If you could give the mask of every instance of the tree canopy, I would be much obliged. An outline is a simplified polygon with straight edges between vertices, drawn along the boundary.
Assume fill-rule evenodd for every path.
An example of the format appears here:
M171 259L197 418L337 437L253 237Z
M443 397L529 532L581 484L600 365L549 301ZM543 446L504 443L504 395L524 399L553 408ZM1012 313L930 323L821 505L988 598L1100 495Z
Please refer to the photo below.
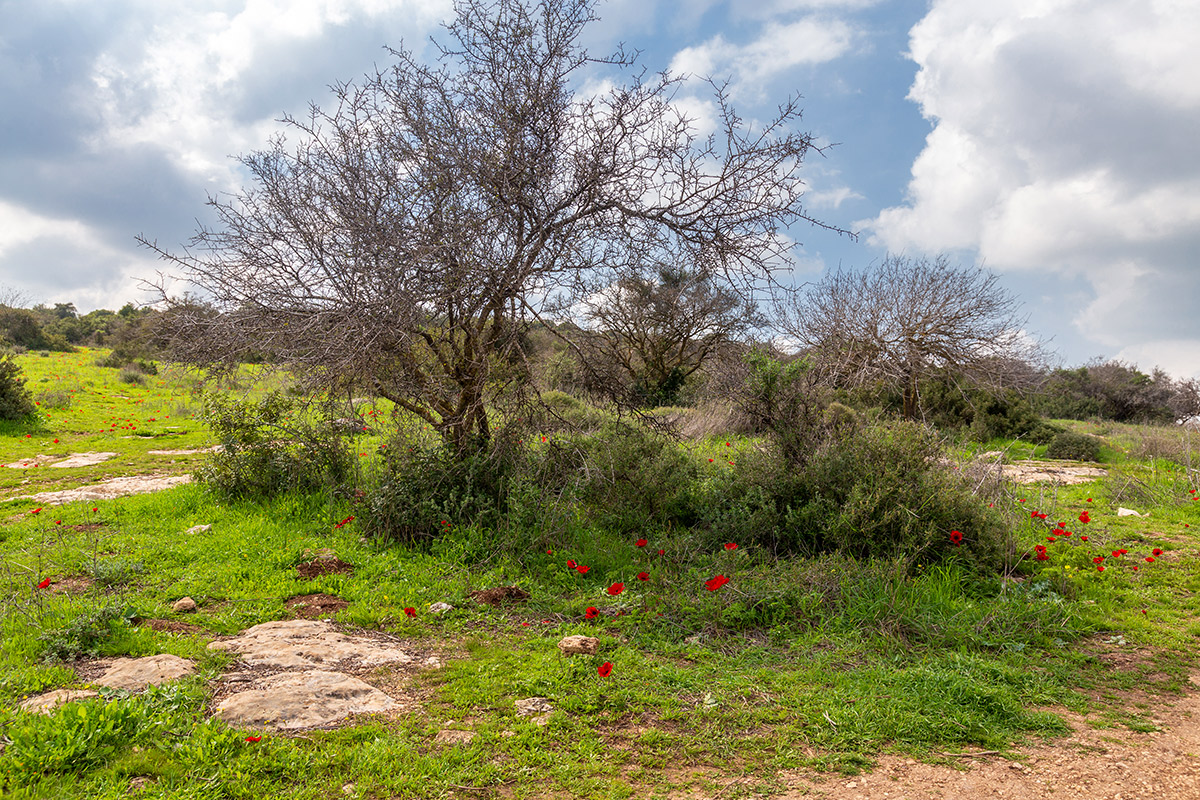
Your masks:
M229 197L209 198L219 223L200 229L186 247L174 252L140 238L178 268L194 293L220 313L176 313L175 355L207 367L233 363L245 351L260 351L317 385L364 385L425 420L459 451L468 451L490 436L490 415L527 382L521 335L530 324L572 308L582 299L654 264L695 264L725 286L744 287L766 279L792 244L783 231L798 220L817 224L802 207L801 162L814 146L810 137L793 129L801 115L794 100L782 103L777 118L751 126L737 116L720 85L714 88L720 130L703 138L672 99L678 77L630 73L635 59L620 51L596 60L579 43L586 25L595 19L593 0L458 0L434 65L422 63L409 50L393 50L394 65L333 88L332 106L285 120L287 129L264 150L241 157L254 185ZM595 93L580 92L585 69L598 63L632 76Z

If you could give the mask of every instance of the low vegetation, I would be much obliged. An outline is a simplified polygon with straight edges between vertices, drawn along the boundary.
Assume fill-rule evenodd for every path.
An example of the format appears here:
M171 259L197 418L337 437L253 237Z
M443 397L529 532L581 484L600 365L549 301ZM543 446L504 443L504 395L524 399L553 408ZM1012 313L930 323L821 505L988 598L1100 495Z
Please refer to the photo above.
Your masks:
M807 418L798 404L774 404L811 424L803 433L767 424L760 433L673 439L567 396L549 396L549 412L505 419L488 449L472 459L455 458L435 432L370 399L338 408L304 403L287 385L262 383L248 366L210 395L176 369L131 386L87 352L14 357L33 389L49 383L71 398L10 428L3 440L5 462L102 450L119 454L98 468L5 468L6 498L113 474L194 470L202 482L154 494L60 505L10 498L1 537L0 782L15 797L227 796L336 797L351 787L360 796L456 796L462 787L517 796L664 796L682 786L716 792L729 769L760 775L763 793L788 769L859 771L883 750L929 759L974 748L1004 750L1067 731L1057 709L1086 713L1098 724L1147 729L1150 711L1123 699L1131 688L1169 695L1184 686L1195 655L1197 486L1183 430L1057 421L1059 427L1096 444L1108 476L1077 486L1015 486L979 472L971 455L987 448L1009 459L1046 450L1017 438L977 444L866 409L826 406ZM316 591L343 599L338 624L387 632L411 650L443 656L441 670L370 673L366 679L409 701L408 712L299 736L231 728L208 715L229 657L205 649L214 638L287 615L286 600ZM23 697L84 682L96 658L172 653L196 660L198 675L138 695L112 690L44 716L17 710ZM477 605L469 592L514 584L530 594L529 601L496 607ZM598 637L598 655L562 658L555 643L569 633ZM351 569L304 577L296 568L326 548ZM515 714L515 700L546 696L554 708L542 725ZM434 740L446 728L474 731L471 742L448 746ZM200 450L218 443L226 453L154 456L151 449ZM185 594L200 605L192 616L171 611ZM437 601L455 606L442 616L427 611ZM1153 516L1117 517L1118 505Z

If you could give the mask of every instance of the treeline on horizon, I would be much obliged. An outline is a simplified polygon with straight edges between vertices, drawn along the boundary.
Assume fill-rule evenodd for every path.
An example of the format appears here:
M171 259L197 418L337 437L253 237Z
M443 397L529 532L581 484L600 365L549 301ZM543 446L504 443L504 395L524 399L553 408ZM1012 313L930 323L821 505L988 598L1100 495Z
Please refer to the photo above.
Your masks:
M943 430L964 430L973 439L984 441L995 437L1047 439L1057 432L1044 424L1043 419L1104 420L1133 423L1169 424L1200 415L1200 380L1175 378L1157 367L1148 374L1121 360L1096 358L1081 366L1047 367L1030 364L1015 365L1007 389L971 384L952 374L936 374L921 381L921 409L924 420ZM46 351L68 352L80 347L106 348L112 351L102 366L153 371L153 361L164 359L169 345L166 319L171 313L127 303L117 311L99 309L80 315L72 302L26 308L0 304L0 347L11 352ZM741 373L746 354L755 349L785 363L802 355L782 353L763 343L731 343L667 396L645 396L645 406L698 406L720 394L729 374ZM586 397L592 390L590 373L574 368L571 355L553 335L533 329L529 343L541 389ZM898 392L884 385L867 386L845 390L840 399L848 405L898 413L902 400ZM267 355L250 361L270 361Z

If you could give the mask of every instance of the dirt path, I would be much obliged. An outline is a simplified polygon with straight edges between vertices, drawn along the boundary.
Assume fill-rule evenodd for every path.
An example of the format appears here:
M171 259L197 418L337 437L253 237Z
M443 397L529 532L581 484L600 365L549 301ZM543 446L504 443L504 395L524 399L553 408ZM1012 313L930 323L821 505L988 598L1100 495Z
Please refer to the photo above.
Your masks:
M1028 749L1014 762L994 755L961 758L963 769L921 763L901 757L883 757L874 771L857 777L819 777L798 773L786 775L788 791L780 797L792 800L799 798L835 798L842 800L967 800L978 798L1094 800L1200 800L1200 674L1192 677L1192 691L1180 699L1156 698L1154 720L1160 730L1143 734L1122 728L1092 728L1083 717L1066 717L1075 733L1054 743Z

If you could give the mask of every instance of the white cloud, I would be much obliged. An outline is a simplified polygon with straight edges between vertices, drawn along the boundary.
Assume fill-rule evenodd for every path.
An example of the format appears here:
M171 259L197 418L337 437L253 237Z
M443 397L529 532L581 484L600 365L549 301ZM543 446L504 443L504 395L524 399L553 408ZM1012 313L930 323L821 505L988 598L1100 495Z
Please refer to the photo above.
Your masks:
M1092 341L1114 348L1144 348L1144 343L1200 340L1200 316L1185 311L1200 306L1196 255L1200 239L1200 161L1194 155L1200 136L1200 4L1178 0L1001 0L985 4L967 0L935 0L926 17L911 30L911 55L920 68L909 95L934 126L912 168L906 205L885 209L874 219L860 223L872 232L872 243L894 250L925 251L975 250L991 269L1037 273L1048 270L1090 283L1092 302L1071 310L1076 328ZM1192 364L1200 368L1200 354L1192 353Z
M757 39L745 44L735 44L718 35L699 45L680 50L671 61L671 73L713 78L719 81L730 76L738 90L761 91L763 83L796 66L817 64L833 60L849 51L854 39L854 31L845 21L807 17L788 24L768 23Z
M153 21L144 40L132 44L127 38L97 58L92 79L103 106L106 128L92 143L96 149L149 142L167 151L178 166L219 184L236 185L228 155L263 146L278 125L274 120L285 108L260 108L257 119L236 119L233 99L251 77L260 57L310 43L352 19L372 19L384 14L403 15L419 30L431 29L450 9L449 0L247 0L236 3L216 1L146 8ZM353 76L330 75L327 80Z

